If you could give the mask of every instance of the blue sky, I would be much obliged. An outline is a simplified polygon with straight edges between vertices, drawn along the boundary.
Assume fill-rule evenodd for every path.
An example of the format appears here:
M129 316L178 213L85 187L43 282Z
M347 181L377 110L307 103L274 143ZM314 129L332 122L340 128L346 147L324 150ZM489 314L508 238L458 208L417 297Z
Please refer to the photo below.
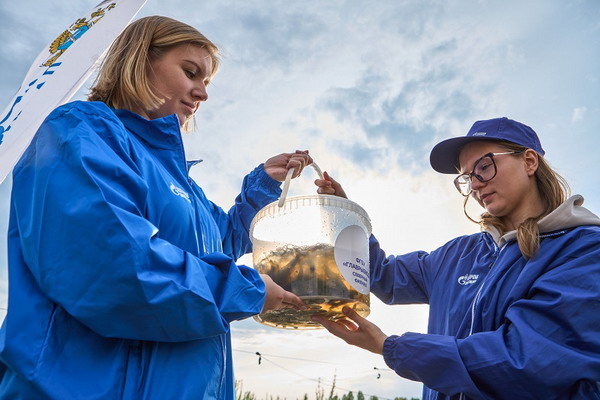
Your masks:
M478 230L463 217L460 197L452 186L451 177L434 173L428 165L429 150L440 139L464 134L475 120L506 116L530 125L538 132L550 163L570 182L573 192L585 195L585 205L598 215L600 211L600 180L596 163L600 141L600 5L599 1L495 0L314 1L217 1L149 0L138 16L160 14L174 17L197 27L224 50L222 68L209 89L209 100L197 115L198 130L185 137L187 156L206 160L191 172L212 200L226 208L232 204L243 174L275 153L308 148L318 164L342 182L348 195L369 212L375 233L390 254L420 249L431 250L455 236ZM420 395L420 386L389 373L380 357L347 346L322 331L292 332L266 328L250 320L238 323L234 329L236 372L247 390L292 398L315 394L316 380L329 383L336 373L338 386L386 397ZM8 104L36 55L73 21L95 5L96 1L68 0L54 2L22 1L0 3L0 37L4 46L0 56L0 108ZM374 298L371 318L389 334L426 330L427 308L423 306L384 306ZM0 260L4 297L6 290L6 230L10 184L10 179L0 186ZM292 185L292 195L310 193L314 173L309 170ZM273 358L259 366L254 351L290 358ZM377 379L373 368L380 368L383 377ZM250 257L240 261L251 264Z

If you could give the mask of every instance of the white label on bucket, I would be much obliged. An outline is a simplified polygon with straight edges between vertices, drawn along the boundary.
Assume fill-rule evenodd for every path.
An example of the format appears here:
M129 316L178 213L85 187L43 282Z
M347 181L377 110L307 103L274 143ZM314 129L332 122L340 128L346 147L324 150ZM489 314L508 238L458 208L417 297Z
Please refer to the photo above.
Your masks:
M334 257L339 270L341 274L351 286L361 294L368 294L370 290L370 281L368 238L364 230L359 225L350 225L342 230L336 239L334 250Z

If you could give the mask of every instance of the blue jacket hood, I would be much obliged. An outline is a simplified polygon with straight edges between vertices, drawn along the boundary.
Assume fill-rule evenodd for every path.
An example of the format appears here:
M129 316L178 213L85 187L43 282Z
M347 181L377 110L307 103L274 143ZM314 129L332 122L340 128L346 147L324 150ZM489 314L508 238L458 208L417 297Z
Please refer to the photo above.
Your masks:
M600 218L594 213L582 206L584 201L583 195L574 195L538 222L539 229L542 234L586 225L595 226L600 226ZM502 234L492 226L486 230L493 238L497 245L501 247L508 241L516 239L517 231L510 231Z

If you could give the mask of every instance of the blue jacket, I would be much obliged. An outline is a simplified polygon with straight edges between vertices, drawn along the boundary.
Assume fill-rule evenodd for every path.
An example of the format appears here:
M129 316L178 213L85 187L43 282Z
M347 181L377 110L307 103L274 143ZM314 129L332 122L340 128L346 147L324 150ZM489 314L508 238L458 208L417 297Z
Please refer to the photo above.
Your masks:
M371 291L387 304L402 304L417 303L430 304L428 334L406 333L401 336L391 336L384 342L384 358L388 366L404 377L424 383L423 400L438 399L600 399L600 251L600 226L583 225L542 233L539 254L528 261L522 256L513 235L497 244L492 234L485 232L457 238L431 253L419 252L387 257L373 236L370 243ZM576 207L571 200L565 207ZM593 225L600 225L596 216Z
M271 179L260 166L244 178L242 190L228 214L211 202L189 176L176 115L150 121L125 110L112 111L104 103L74 102L58 108L47 117L14 172L8 240L9 266L9 310L0 332L0 359L5 371L0 387L0 399L234 399L229 323L261 312L265 296L263 282L253 269L233 263L238 257L252 250L247 230L256 212L280 196L279 182Z

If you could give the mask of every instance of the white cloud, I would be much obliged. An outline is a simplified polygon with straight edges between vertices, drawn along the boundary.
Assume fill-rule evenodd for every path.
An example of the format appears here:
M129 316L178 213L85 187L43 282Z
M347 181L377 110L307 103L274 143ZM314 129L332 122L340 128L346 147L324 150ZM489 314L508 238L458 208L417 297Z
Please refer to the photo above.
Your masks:
M587 107L583 106L584 107L576 107L573 111L571 119L571 122L576 123L574 122L579 122L583 120L587 111Z

